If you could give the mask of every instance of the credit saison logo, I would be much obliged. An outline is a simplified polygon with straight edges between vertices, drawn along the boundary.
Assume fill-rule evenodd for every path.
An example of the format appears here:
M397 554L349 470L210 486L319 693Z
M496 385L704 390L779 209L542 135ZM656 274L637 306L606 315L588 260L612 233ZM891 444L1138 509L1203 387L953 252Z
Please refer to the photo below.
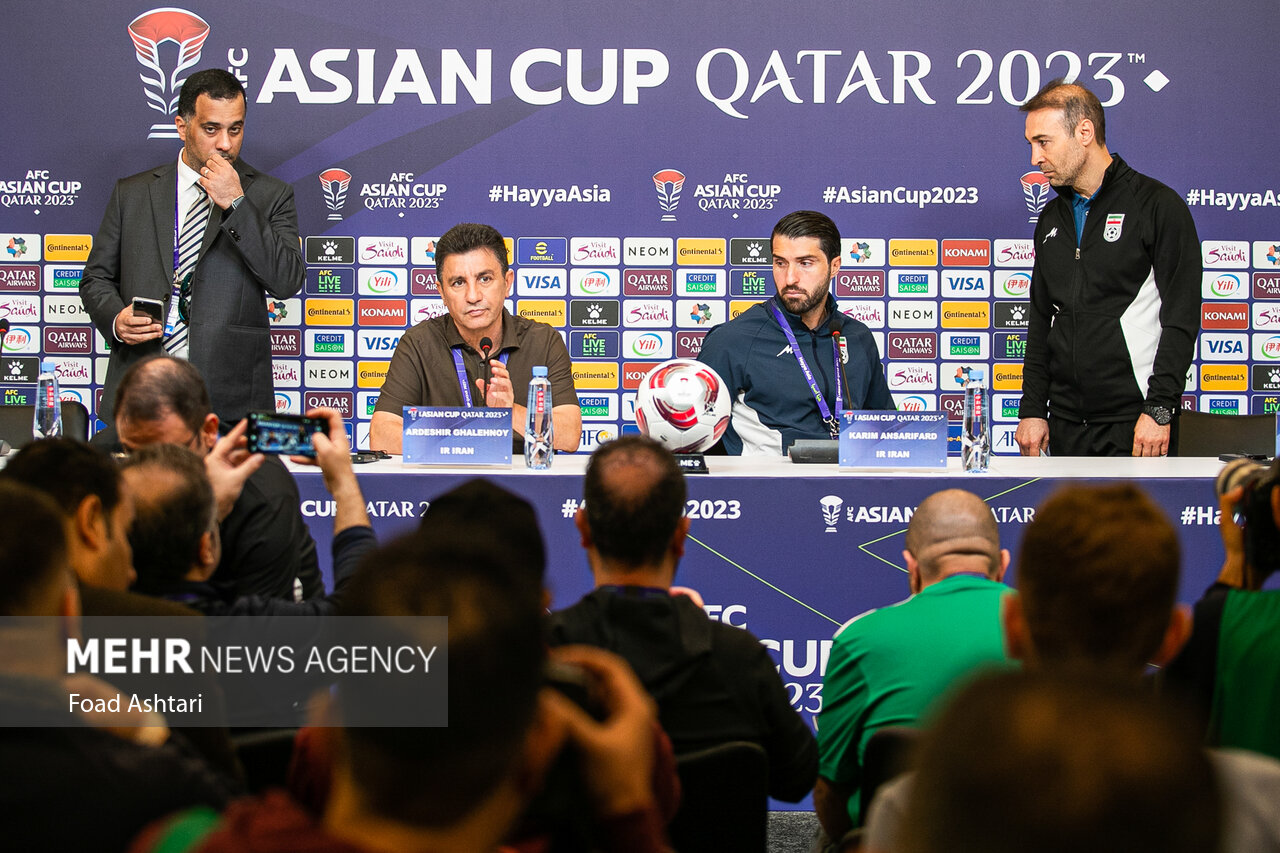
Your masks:
M618 405L618 395L614 393L603 393L601 394L582 394L578 395L580 409L584 420L612 420L616 417L615 413Z
M308 330L306 334L308 341L308 350L310 355L346 355L350 349L351 331L321 332Z
M942 347L944 358L985 358L986 354L984 351L985 333L965 334L945 333Z
M889 239L889 261L891 266L936 266L938 262L938 241L922 239Z
M1244 407L1243 399L1239 397L1224 397L1210 396L1204 402L1206 410L1210 413L1215 414L1224 414L1233 415L1240 414Z
M45 266L46 280L46 289L52 291L78 291L83 273L83 267Z
M896 297L936 297L936 272L931 270L923 271L911 271L893 270L890 277L890 295Z

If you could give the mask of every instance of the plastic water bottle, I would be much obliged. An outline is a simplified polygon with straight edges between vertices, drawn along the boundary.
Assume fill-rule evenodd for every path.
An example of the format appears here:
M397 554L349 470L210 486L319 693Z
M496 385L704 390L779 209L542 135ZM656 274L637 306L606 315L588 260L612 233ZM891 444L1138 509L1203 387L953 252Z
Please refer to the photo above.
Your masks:
M532 370L533 377L528 388L527 416L524 443L524 454L527 467L533 469L547 469L551 467L554 454L553 444L552 395L546 366L535 366Z
M966 472L986 472L988 468L991 442L990 429L989 400L984 381L985 377L984 371L977 369L970 369L965 387L962 433L962 465Z
M63 436L63 432L60 401L60 396L55 363L49 360L42 360L38 382L33 423L33 438L38 439Z

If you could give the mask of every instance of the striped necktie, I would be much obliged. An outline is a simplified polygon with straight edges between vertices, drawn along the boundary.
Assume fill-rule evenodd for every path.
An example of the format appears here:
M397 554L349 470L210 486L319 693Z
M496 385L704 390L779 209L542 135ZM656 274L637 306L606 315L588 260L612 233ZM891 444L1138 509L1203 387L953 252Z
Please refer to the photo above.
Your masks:
M186 214L179 236L177 249L178 261L175 273L175 281L166 324L172 331L164 342L164 350L171 355L186 358L189 352L188 321L192 274L197 262L211 207L210 199L203 187L196 185L197 194Z

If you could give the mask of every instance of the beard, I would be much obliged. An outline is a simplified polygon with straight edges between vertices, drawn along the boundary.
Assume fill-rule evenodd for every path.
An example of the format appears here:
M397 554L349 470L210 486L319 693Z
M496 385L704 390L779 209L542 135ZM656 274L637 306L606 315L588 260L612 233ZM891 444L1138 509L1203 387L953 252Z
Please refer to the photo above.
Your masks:
M808 296L802 295L794 295L780 294L783 304L790 313L802 316L825 303L829 290L829 280Z

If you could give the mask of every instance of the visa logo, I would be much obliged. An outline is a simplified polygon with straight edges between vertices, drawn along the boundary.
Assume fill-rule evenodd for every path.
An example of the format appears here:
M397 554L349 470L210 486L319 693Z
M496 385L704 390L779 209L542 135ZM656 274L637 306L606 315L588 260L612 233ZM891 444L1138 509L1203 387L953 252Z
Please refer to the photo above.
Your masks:
M1205 343L1209 353L1229 355L1243 355L1243 347L1240 341L1234 340L1207 340Z
M552 275L547 275L537 276L532 275L525 277L524 283L528 289L558 289L562 286L559 277Z
M984 281L981 277L973 276L947 276L947 284L950 290L958 292L968 292L984 290Z

